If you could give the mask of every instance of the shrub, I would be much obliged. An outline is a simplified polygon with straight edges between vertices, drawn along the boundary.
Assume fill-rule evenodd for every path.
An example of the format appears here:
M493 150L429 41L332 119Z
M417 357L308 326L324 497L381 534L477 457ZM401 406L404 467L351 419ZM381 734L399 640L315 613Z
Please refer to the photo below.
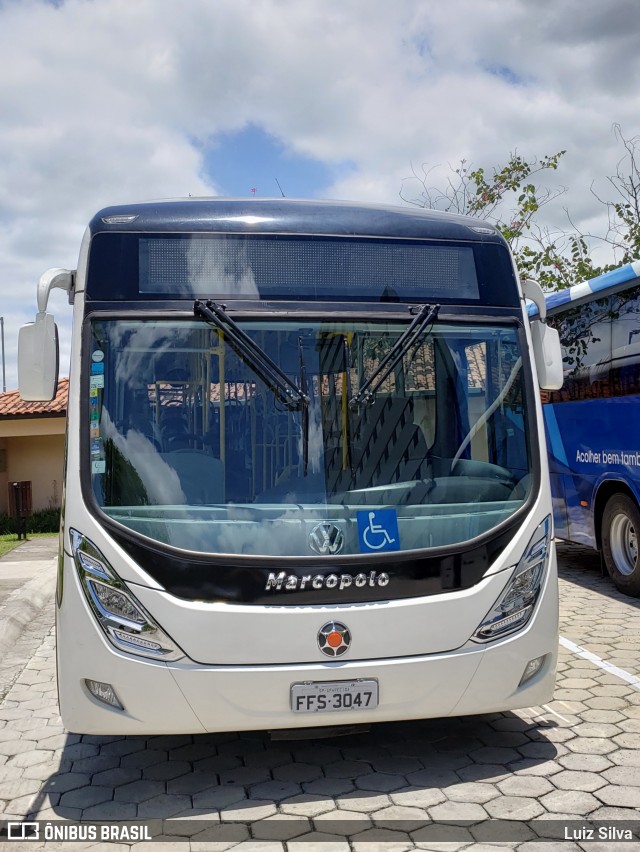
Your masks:
M60 524L60 508L50 508L35 512L26 519L27 532L36 533L54 533L58 532ZM12 530L15 526L12 520Z
M26 518L26 529L27 533L57 533L60 525L60 508L50 508L35 512ZM17 534L16 523L14 518L4 513L0 513L0 535Z

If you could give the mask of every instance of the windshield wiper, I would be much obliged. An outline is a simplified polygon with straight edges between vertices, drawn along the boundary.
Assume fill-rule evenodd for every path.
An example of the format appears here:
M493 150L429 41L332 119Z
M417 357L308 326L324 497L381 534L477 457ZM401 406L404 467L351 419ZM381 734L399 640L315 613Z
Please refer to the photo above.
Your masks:
M257 345L229 316L223 307L211 301L204 302L196 300L194 304L194 314L212 323L224 333L226 340L251 369L263 380L281 402L292 410L305 409L309 403L309 398L281 369L262 348Z
M349 404L352 409L360 404L367 405L371 402L376 392L391 372L408 351L428 333L439 312L440 305L431 306L427 304L421 307L417 315L408 327L395 343L376 368L351 399Z

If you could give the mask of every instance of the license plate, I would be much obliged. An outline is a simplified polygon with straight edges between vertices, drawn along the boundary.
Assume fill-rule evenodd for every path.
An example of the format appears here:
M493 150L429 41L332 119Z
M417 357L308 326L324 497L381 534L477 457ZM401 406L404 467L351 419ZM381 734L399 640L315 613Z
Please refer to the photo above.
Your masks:
M291 708L294 713L305 713L366 710L375 708L378 704L378 680L367 680L295 683L291 685Z

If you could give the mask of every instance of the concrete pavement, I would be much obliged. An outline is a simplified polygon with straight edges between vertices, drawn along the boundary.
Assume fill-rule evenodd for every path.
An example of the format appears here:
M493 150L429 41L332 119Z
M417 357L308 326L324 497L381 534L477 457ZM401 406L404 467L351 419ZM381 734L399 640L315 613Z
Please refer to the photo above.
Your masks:
M34 538L23 541L15 548L0 558L0 609L2 608L10 594L35 577L42 576L43 563L50 564L51 560L57 555L58 545L58 535Z
M35 648L30 646L41 638L33 626L46 605L53 600L55 592L58 536L27 539L0 559L0 701L3 699Z

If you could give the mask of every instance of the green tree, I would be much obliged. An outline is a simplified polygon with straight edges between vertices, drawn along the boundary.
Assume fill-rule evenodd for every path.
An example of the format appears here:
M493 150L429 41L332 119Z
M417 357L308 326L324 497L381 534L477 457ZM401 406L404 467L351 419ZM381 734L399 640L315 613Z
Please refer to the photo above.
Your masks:
M539 225L537 216L541 208L555 201L565 192L565 188L541 186L541 179L556 171L566 151L562 150L539 158L527 159L516 152L511 154L506 164L488 170L483 167L474 168L464 159L456 168L451 167L442 185L432 185L434 170L423 163L419 171L412 166L412 175L403 181L399 196L406 202L422 207L469 215L488 221L495 225L509 243L522 276L536 278L545 289L554 290L594 276L601 271L593 266L585 236L563 232L553 233Z
M586 234L574 226L567 212L570 229L563 228L552 231L540 224L538 215L541 208L557 200L565 192L565 188L544 186L546 179L557 170L566 150L538 158L527 159L516 152L511 154L506 164L489 169L473 168L465 159L434 183L436 169L424 164L403 181L399 195L405 202L422 207L475 216L493 223L509 242L521 275L537 279L545 290L561 289L594 277L619 265L640 257L640 136L626 138L618 124L612 130L625 151L614 174L605 179L613 199L591 187L595 196L608 212L608 228L604 234ZM611 247L613 263L598 266L593 260L591 247L595 242Z
M606 182L609 190L614 196L610 199L603 197L592 184L591 190L600 203L606 208L608 216L608 229L603 238L605 242L612 248L619 263L631 262L640 258L640 136L626 138L619 124L612 127L616 138L624 149L624 153L618 163L615 174L607 177ZM595 239L602 238L589 234L588 238Z

